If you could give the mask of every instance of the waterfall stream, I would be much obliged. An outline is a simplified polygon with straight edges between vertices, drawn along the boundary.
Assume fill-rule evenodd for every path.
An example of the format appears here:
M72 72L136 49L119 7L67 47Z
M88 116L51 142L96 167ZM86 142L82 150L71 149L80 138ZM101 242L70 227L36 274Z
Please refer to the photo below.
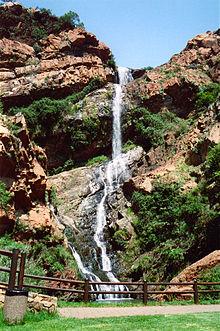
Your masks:
M117 190L122 182L129 177L129 172L127 169L125 159L122 154L121 124L121 116L123 104L123 86L133 79L130 71L128 68L118 67L119 83L115 85L115 91L112 108L113 118L112 148L112 160L105 165L99 167L99 177L104 187L102 196L100 201L97 205L96 214L96 219L94 239L96 245L100 252L100 268L110 282L118 282L118 280L115 276L112 270L112 264L107 251L106 243L104 239L104 229L107 224L106 215L106 208L105 206L106 200L111 194ZM72 244L70 244L70 248L76 260L80 272L87 278L94 281L101 281L99 277L85 267L84 266L80 256L76 251ZM100 290L105 291L125 291L126 287L122 285L112 287L107 285L100 286ZM98 299L115 299L120 298L120 295L115 295L105 294L107 295L98 296Z

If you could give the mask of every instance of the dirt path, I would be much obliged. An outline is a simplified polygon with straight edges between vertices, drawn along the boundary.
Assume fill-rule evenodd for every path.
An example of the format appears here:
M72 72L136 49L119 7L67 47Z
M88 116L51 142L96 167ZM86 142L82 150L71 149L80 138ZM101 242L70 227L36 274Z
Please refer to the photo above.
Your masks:
M84 307L74 308L76 307L60 308L58 310L59 314L63 317L77 318L81 319L86 318L90 318L113 317L127 316L142 315L163 315L186 314L192 313L213 312L220 312L220 303L215 305L195 305L179 306L181 305L175 306L152 306L130 307L106 307L102 308L96 307ZM220 315L219 318L220 321Z

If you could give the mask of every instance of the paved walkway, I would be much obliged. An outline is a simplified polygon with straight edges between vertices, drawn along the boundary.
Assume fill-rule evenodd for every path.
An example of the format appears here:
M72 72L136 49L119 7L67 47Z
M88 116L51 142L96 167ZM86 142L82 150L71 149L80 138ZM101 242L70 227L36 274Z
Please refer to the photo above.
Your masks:
M191 305L181 306L182 305L175 306L151 306L129 307L101 307L103 308L95 307L81 307L77 308L73 307L63 308L59 308L58 311L62 317L66 317L83 319L84 318L94 318L109 317L113 317L141 315L163 315L186 314L192 313L213 312L220 312L220 303L215 305Z

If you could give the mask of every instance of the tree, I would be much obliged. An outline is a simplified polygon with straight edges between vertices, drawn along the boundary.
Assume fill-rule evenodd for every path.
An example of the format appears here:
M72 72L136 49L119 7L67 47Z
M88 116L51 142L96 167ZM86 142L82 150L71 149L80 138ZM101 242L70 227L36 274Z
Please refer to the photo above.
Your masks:
M59 18L59 20L62 24L66 25L65 24L69 25L73 27L84 27L83 23L81 22L78 14L72 11L69 11Z

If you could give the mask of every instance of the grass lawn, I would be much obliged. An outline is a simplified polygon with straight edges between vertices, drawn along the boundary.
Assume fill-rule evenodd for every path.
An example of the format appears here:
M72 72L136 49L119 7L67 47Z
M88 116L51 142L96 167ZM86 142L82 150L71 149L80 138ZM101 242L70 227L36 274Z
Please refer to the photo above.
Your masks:
M142 331L146 330L169 331L180 331L184 330L195 331L219 331L220 321L220 313L205 313L182 315L172 315L142 316L121 317L113 318L87 319L82 320L67 318L62 318L57 315L50 315L46 313L27 313L24 325L8 326L3 323L2 313L1 311L0 322L0 330L5 331L68 331L77 330L75 331L88 330L121 331Z
M59 300L58 301L58 307L124 307L141 306L145 306L141 300L115 301L114 300L110 302L102 301L97 301L85 303L83 302L70 302ZM149 306L174 305L190 305L194 304L193 300L174 300L172 301L166 301L162 302L154 301L148 301L147 305ZM200 299L199 304L220 304L220 300L216 299L210 299L208 300Z

